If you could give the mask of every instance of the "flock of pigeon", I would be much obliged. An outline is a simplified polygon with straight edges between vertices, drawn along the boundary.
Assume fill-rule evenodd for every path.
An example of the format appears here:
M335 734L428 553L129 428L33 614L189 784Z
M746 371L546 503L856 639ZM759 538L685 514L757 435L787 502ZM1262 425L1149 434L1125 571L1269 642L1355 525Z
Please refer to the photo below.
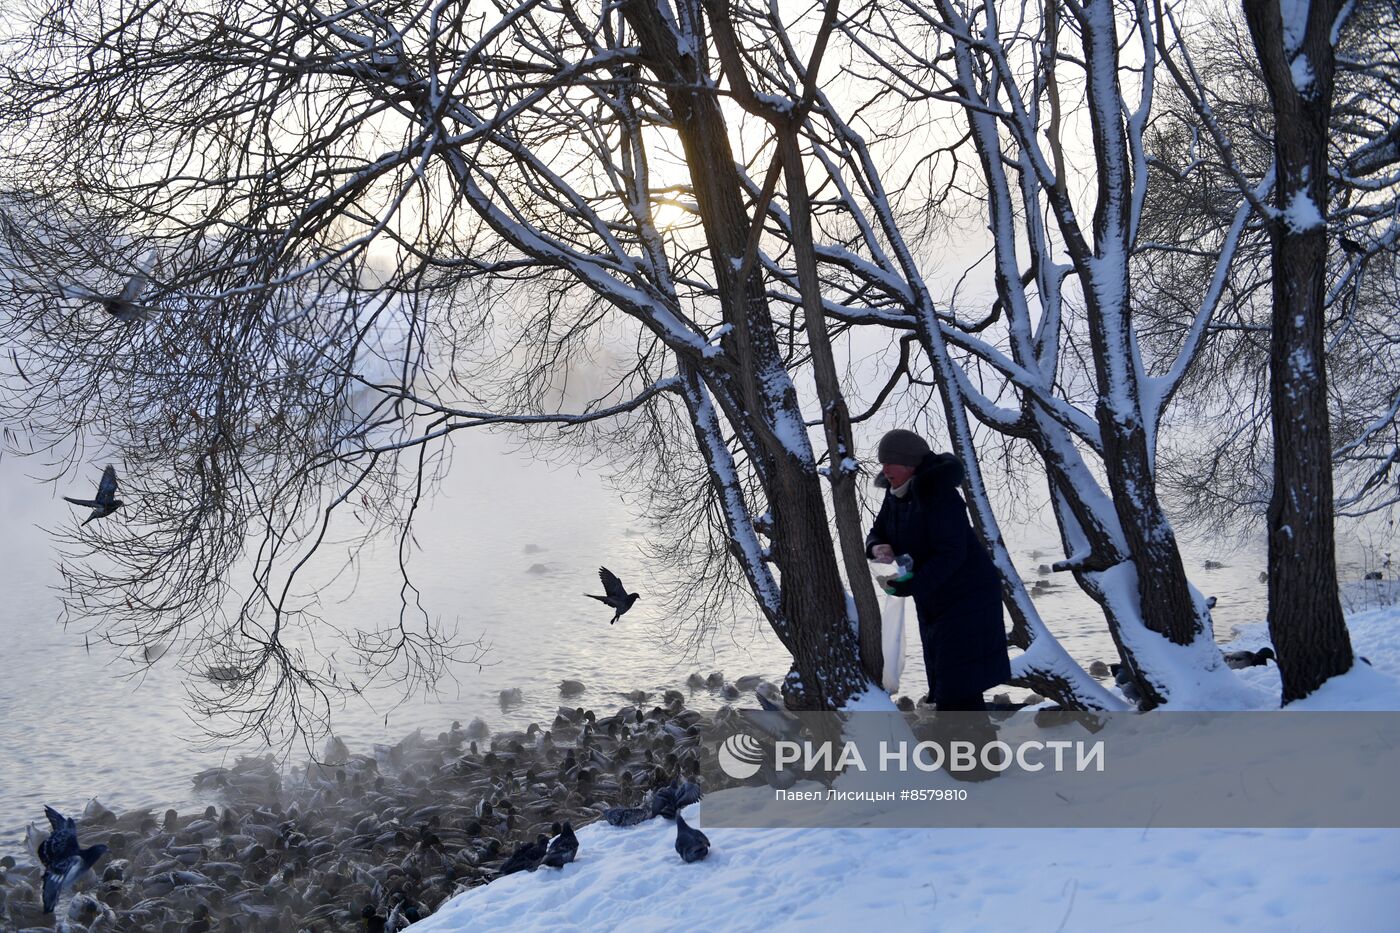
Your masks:
M104 294L79 286L63 286L58 290L63 297L100 304L109 315L125 324L149 320L155 309L139 303L140 297L147 287L155 266L155 254L148 254L138 265L137 271L130 276L118 294ZM64 497L69 503L93 509L82 524L111 515L125 504L116 498L118 481L114 466L106 465L96 495L91 499ZM629 593L616 575L605 568L600 568L599 574L606 595L586 594L614 609L613 624L640 598L638 593Z
M675 820L675 853L687 864L706 858L711 841L680 814L701 798L701 782L714 789L733 783L716 766L713 748L732 728L688 708L680 691L669 690L658 707L625 706L610 715L562 706L551 723L473 740L459 722L433 739L417 731L394 746L376 746L373 754L352 755L340 739L331 738L317 761L284 775L270 758L243 758L230 768L209 769L194 778L197 795L222 797L222 804L186 814L140 810L118 815L92 800L79 820L86 847L80 846L78 824L48 807L49 834L30 826L28 845L41 869L0 859L0 929L50 928L52 911L73 930L228 931L399 931L463 890L516 872L565 867L580 854L575 828L600 819L623 828L653 819Z
M123 323L132 323L148 320L155 309L139 303L139 298L147 287L155 265L155 254L147 254L138 264L138 268L125 282L120 292L113 294L99 293L81 286L66 285L58 288L62 297L100 304L111 317ZM113 465L107 465L103 472L96 495L91 499L63 498L72 504L92 508L92 513L81 523L85 525L94 520L111 515L125 503L117 499L117 475Z
M96 494L92 499L82 499L64 496L64 500L74 505L90 508L91 512L81 525L86 525L91 521L112 515L126 503L117 498L118 480L115 467L109 464L105 466ZM635 592L629 593L619 578L605 567L601 567L598 572L606 595L584 594L603 603L615 611L609 624L615 624L618 619L630 609L641 596Z

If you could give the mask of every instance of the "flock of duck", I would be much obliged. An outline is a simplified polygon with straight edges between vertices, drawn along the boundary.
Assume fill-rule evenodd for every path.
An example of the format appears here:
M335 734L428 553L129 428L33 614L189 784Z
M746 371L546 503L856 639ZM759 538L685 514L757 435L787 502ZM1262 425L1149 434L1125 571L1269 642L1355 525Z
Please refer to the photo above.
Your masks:
M199 812L155 814L145 809L117 814L93 798L76 821L47 806L48 834L31 824L25 839L33 862L0 856L0 928L142 931L395 931L405 928L463 890L515 872L564 868L580 851L575 828L600 819L622 828L653 819L674 820L676 853L686 863L706 858L711 841L680 814L703 793L737 783L716 766L715 747L743 724L732 705L708 716L687 707L683 693L669 689L648 709L653 696L640 690L626 695L629 703L604 716L583 707L561 706L550 724L494 734L481 718L429 737L419 729L393 746L375 745L372 754L353 754L340 738L330 737L318 759L284 773L271 756L239 758L232 767L205 770L193 778L196 793L221 800ZM781 713L779 688L755 675L730 681L717 672L690 675L686 685L731 701L750 690L768 715ZM1016 709L1041 701L1035 694L1016 704L999 694L989 708ZM584 684L566 680L558 686L563 698L583 693ZM518 689L501 693L502 709L521 701ZM915 701L904 696L897 707L912 711Z
M687 863L705 858L711 842L680 815L702 792L735 783L714 766L714 747L733 728L733 715L709 717L687 707L682 693L669 689L657 706L635 703L603 716L589 709L560 707L552 723L493 735L479 719L430 737L418 730L393 746L374 746L374 754L352 754L343 741L332 736L316 761L283 773L271 757L242 757L231 767L206 770L194 777L195 792L221 799L200 812L113 812L94 798L75 821L48 807L49 833L30 825L26 839L34 865L7 855L0 859L0 928L145 931L396 931L409 925L461 891L511 873L564 867L579 851L574 828L603 818L620 828L655 818L675 821L677 855Z

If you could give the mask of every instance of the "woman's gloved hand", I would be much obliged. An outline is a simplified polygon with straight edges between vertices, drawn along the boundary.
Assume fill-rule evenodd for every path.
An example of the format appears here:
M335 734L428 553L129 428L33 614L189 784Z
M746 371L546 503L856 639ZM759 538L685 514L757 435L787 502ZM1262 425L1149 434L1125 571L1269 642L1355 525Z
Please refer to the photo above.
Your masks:
M907 579L901 580L889 580L884 587L886 592L890 595L901 598L913 596L915 580L912 576Z

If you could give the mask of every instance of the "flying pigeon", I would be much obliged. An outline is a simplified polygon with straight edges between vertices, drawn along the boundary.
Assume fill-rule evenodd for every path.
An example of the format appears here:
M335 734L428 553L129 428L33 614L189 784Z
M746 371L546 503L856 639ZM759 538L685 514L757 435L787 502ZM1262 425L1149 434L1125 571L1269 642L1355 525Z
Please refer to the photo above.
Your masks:
M1257 651L1242 650L1223 653L1226 665L1233 669L1240 669L1248 667L1266 665L1269 660L1275 657L1273 649L1267 646Z
M657 789L652 797L651 810L652 816L661 816L667 819L675 818L679 810L700 800L703 794L699 786L691 781L682 782L678 775L670 785Z
M681 815L676 814L677 835L675 846L676 850L685 863L691 863L705 859L709 853L710 843L707 836L699 830L690 827Z
M549 845L547 853L543 860L543 864L555 868L562 868L564 864L573 861L577 853L579 845L571 823L566 821L558 835Z
M137 269L128 279L119 293L114 295L104 295L79 286L61 286L60 291L64 297L99 303L111 316L124 323L147 320L151 314L151 308L137 304L137 300L148 284L148 278L155 268L155 253L148 253L137 265Z
M627 612L639 597L638 593L627 593L624 586L617 576L604 567L600 567L599 573L606 595L602 596L591 594L584 594L615 609L615 614L609 623L613 625L622 614Z
M75 823L52 808L45 805L45 811L52 828L52 833L39 847L39 858L45 870L43 878L43 909L45 913L52 913L62 892L73 884L81 875L92 867L108 850L107 845L99 844L83 849L79 848Z
M122 501L115 498L117 490L117 478L115 468L110 464L105 467L95 498L88 501L64 496L64 500L75 505L93 508L91 514L81 523L84 525L98 518L108 516L124 505Z

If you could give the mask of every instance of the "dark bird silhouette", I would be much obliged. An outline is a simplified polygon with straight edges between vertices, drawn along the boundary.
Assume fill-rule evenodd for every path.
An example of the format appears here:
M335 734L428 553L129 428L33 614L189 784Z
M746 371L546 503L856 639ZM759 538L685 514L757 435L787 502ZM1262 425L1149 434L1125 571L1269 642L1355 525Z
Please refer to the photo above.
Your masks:
M96 519L110 515L123 506L124 502L116 498L118 483L115 468L109 464L104 469L95 498L90 500L62 497L71 504L92 508L92 513L82 522L83 526Z
M1111 672L1115 679L1116 684L1128 701L1136 704L1142 702L1142 695L1126 665L1119 663L1109 664Z
M677 814L676 818L677 834L675 845L676 850L685 863L691 863L705 859L709 853L710 843L707 836L702 832L689 826L681 815Z
M1266 665L1269 660L1276 658L1273 649L1267 646L1257 651L1242 650L1223 653L1226 665L1233 669L1240 669L1255 666Z
M80 286L62 286L60 292L65 297L101 304L108 314L124 323L147 320L151 315L151 309L136 302L147 286L149 277L155 267L154 254L148 254L138 265L137 269L128 279L120 292L114 295L105 295Z
M533 844L519 844L513 853L501 867L500 872L502 876L521 871L535 871L548 853L548 837L540 833Z
M675 819L678 811L700 800L704 794L698 785L688 781L682 783L678 775L670 785L657 789L653 796L651 810L652 816L661 816L667 819Z
M566 821L557 837L550 842L547 852L543 860L543 864L555 868L562 868L565 864L573 861L577 853L579 845L571 823Z
M39 847L39 858L45 870L43 878L43 912L52 913L62 892L73 884L82 874L90 869L108 850L107 845L99 844L86 848L79 848L75 822L46 805L45 811L52 828L51 834Z
M599 596L592 594L584 594L615 609L615 613L609 624L615 623L620 616L628 611L639 597L638 593L628 593L618 577L604 567L600 567L599 576L605 590L606 596Z
M1366 254L1366 248L1356 241L1344 235L1338 235L1338 243L1347 254Z

